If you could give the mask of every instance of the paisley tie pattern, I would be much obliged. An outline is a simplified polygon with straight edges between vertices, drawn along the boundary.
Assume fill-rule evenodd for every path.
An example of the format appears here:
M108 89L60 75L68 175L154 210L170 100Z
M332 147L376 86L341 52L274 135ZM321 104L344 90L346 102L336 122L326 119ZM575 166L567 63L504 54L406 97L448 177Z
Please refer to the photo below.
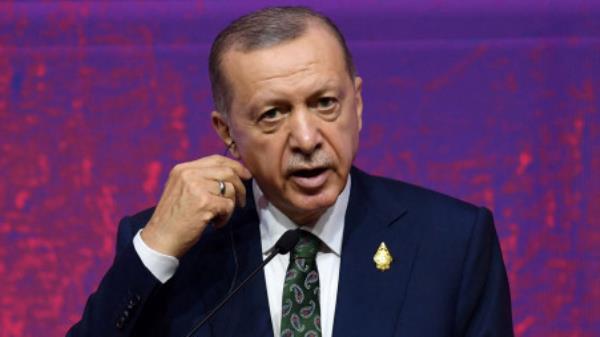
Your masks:
M319 296L319 277L316 264L316 257L320 244L320 240L312 234L301 230L300 240L290 254L290 261L286 275L283 293L281 332L281 337L321 337L321 330Z

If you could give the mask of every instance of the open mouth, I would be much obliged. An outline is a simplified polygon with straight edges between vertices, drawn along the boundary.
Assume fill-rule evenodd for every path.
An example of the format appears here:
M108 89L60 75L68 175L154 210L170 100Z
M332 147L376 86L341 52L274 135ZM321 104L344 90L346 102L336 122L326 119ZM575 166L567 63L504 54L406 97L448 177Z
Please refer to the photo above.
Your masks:
M305 191L313 191L310 193L320 190L328 180L328 169L325 167L319 167L321 168L301 169L295 170L291 173L290 177L293 182L301 189Z
M326 169L327 168L315 168L313 169L303 169L295 171L291 174L294 176L304 178L312 178L318 176L323 173Z

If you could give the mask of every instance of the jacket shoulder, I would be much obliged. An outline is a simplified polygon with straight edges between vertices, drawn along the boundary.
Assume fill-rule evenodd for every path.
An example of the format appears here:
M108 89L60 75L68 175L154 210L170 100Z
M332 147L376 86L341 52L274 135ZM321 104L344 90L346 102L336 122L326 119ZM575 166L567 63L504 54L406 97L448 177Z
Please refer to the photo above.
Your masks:
M409 217L423 224L433 225L439 228L470 232L471 227L483 213L490 213L487 209L434 190L406 182L390 178L371 175L356 169L353 173L352 183L360 184L361 190L367 191L368 198L376 200L379 205L392 205L406 209Z
M438 207L450 207L456 209L463 209L468 212L476 211L479 207L471 203L459 199L441 192L407 182L387 177L372 175L357 169L353 173L353 181L359 180L359 183L368 185L370 188L378 193L383 193L387 196L392 196L397 199L398 198L410 204L434 204ZM359 179L354 179L355 175Z

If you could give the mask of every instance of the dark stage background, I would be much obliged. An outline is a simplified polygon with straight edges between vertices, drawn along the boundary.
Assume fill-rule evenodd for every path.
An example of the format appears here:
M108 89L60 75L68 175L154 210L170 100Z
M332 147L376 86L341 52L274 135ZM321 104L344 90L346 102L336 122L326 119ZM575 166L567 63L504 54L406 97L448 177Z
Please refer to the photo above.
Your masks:
M440 1L436 0L362 1L303 1L332 16L346 34L364 82L365 119L357 165L370 172L417 183L493 209L512 287L515 327L518 337L600 336L600 127L599 104L600 72L600 1ZM238 15L274 2L221 1L175 2L87 1L0 2L0 336L61 336L80 316L86 299L112 261L117 221L123 216L153 205L173 164L224 150L208 123L211 106L207 76L207 51L217 31Z

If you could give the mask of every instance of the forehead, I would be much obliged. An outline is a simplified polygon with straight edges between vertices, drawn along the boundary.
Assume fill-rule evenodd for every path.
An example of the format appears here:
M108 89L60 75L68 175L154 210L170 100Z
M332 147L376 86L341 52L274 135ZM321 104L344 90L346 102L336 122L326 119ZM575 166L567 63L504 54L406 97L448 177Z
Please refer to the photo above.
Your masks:
M235 102L248 101L258 92L278 87L282 89L287 86L296 86L307 80L331 82L345 77L349 78L346 68L343 50L338 41L327 28L314 25L308 27L305 33L295 39L271 47L245 52L234 48L223 55L222 69L228 81Z

